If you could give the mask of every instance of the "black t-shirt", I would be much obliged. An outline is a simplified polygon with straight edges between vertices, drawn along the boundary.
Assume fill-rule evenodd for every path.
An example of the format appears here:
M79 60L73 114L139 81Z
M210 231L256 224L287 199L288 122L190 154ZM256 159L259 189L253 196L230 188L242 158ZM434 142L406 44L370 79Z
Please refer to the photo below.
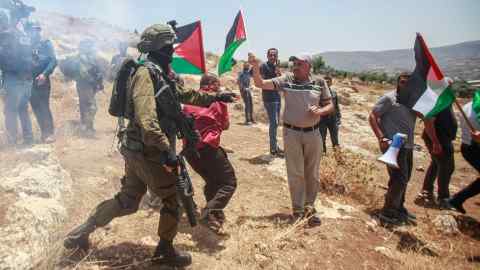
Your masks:
M454 140L455 140L458 127L458 125L451 106L442 111L436 116L434 124L438 140L440 144L444 144L449 143Z
M261 75L264 80L268 80L277 77L277 75L275 72L275 65L267 62L263 63L260 67L260 71ZM278 91L262 90L262 97L264 102L280 102L281 100L280 94Z

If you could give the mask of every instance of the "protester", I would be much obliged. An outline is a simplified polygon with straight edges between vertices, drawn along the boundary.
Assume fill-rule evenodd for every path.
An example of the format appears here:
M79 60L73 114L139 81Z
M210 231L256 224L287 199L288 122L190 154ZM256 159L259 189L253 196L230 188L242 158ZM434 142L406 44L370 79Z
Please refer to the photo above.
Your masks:
M460 117L460 122L462 133L462 139L461 152L466 161L476 170L478 175L480 172L480 113L475 113L473 106L473 102L470 102L462 107L474 129L472 132L467 124L466 120L462 117ZM473 182L463 189L447 200L449 206L464 214L467 213L463 206L463 203L470 198L479 194L480 194L480 177L478 177ZM480 92L476 91L479 98L479 104L480 102Z
M284 120L284 142L288 181L289 185L293 211L293 220L297 221L305 218L310 226L320 225L321 221L315 211L315 203L319 189L319 172L320 160L323 152L318 123L322 117L329 115L334 110L328 86L323 80L319 83L312 81L311 74L312 60L311 56L302 54L293 57L294 66L293 73L269 80L263 80L260 75L259 63L254 54L249 54L249 62L253 67L253 75L255 86L267 91L283 92L285 97Z
M226 152L220 145L220 137L223 131L229 129L229 119L228 108L226 104L222 102L214 102L207 108L189 105L184 105L184 112L193 115L195 120L195 128L201 136L200 141L197 146L198 153L188 152L184 155L191 166L205 181L204 192L205 198L207 203L201 214L201 221L205 224L213 231L217 233L222 233L223 225L225 222L225 217L224 210L236 190L237 182L233 166L228 159ZM200 92L209 93L215 93L219 92L220 84L218 77L212 74L206 74L202 76L200 83Z
M326 153L326 142L327 128L329 132L332 145L336 151L340 148L339 141L339 129L341 122L341 116L340 107L338 101L337 92L332 88L333 80L331 76L325 76L324 78L328 86L332 100L335 110L332 114L322 118L320 121L320 133L322 137L323 149L324 153Z
M281 101L281 97L279 91L270 91L266 89L262 89L262 97L264 105L269 121L269 130L270 152L272 156L283 157L283 151L278 147L277 140L277 132L278 126L280 119ZM263 79L266 80L281 76L280 70L278 66L278 50L275 48L270 48L267 52L267 62L262 64L260 67L260 72Z
M250 66L248 63L244 63L243 70L239 73L237 81L240 91L245 107L245 125L249 125L255 122L253 118L253 103L251 90L252 90L250 85L251 83L252 71Z
M31 38L33 47L33 78L32 91L30 100L31 106L40 128L41 132L41 141L45 143L51 143L55 141L54 136L54 125L52 113L50 107L50 97L51 89L50 76L57 66L57 62L53 45L49 39L42 39L41 32L41 27L39 23L35 21L30 21L26 28L28 33Z
M454 171L454 152L453 141L455 140L458 126L451 105L435 116L434 125L438 139L441 145L442 153L438 155L432 154L433 146L432 141L426 132L423 132L422 137L430 153L431 158L431 162L425 175L422 191L415 199L416 204L427 206L433 206L437 205L441 208L448 208L446 201L450 196L449 189L449 185L451 177ZM435 179L437 179L438 197L436 201L435 200L433 192Z

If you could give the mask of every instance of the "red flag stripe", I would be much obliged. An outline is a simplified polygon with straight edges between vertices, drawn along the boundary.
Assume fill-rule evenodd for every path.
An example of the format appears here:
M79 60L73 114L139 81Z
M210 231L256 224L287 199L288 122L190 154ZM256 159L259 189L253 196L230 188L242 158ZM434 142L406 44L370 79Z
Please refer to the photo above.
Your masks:
M195 30L190 37L189 37L175 48L175 53L199 68L204 72L206 72L205 57L204 57L202 33L201 28L201 23L199 22Z
M239 40L246 39L246 34L244 21L242 12L240 10L240 14L238 22L236 31L235 40Z

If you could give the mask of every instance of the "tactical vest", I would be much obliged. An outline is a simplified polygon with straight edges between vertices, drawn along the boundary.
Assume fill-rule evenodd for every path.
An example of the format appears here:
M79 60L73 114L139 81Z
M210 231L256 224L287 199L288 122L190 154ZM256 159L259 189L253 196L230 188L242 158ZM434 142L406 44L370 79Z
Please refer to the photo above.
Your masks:
M0 68L6 73L10 73L26 77L32 77L33 61L32 53L33 49L31 41L29 37L19 31L8 31L0 34Z
M175 121L168 117L171 112L175 111L180 104L178 102L178 96L177 91L165 91L169 88L176 89L176 84L166 76L159 66L149 61L143 61L139 62L131 58L127 58L122 64L115 78L109 106L109 113L113 116L118 118L118 133L119 141L129 149L136 151L141 151L140 146L133 146L132 142L128 142L126 136L124 136L125 126L125 119L133 120L134 116L134 109L129 103L128 90L131 80L137 71L139 67L143 66L147 68L154 86L154 91L156 102L157 116L162 130L169 138L173 138L177 132L177 126ZM135 142L140 144L142 142Z

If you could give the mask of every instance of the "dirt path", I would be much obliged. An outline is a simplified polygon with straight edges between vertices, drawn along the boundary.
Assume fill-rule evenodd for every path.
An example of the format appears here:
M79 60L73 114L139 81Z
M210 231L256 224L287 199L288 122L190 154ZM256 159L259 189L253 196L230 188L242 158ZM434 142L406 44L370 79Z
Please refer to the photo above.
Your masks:
M391 230L380 227L370 215L371 211L381 207L386 184L386 173L384 167L374 161L376 146L365 120L369 107L355 103L350 106L344 106L345 118L341 136L345 142L346 165L337 165L332 156L324 158L321 165L322 187L317 206L323 217L321 227L309 229L289 224L290 202L283 160L276 159L270 163L266 158L268 137L266 126L261 123L255 126L243 126L241 108L232 109L232 128L222 136L222 145L234 151L228 155L235 168L238 179L237 192L226 210L227 217L226 230L229 236L221 237L213 234L202 226L191 229L183 219L176 242L179 247L192 253L195 262L189 269L440 269L478 269L480 252L479 198L472 199L465 205L471 216L454 216L461 230L455 235L446 235L436 230L432 220L442 213L437 210L417 207L412 202L415 194L419 191L424 172L415 170L408 192L407 205L418 217L418 226ZM105 109L100 109L97 119L98 138L94 140L82 139L75 135L75 126L71 120L78 117L76 111L65 107L75 108L75 97L63 96L54 103L59 138L54 147L63 167L71 174L73 185L68 207L71 218L65 226L64 232L83 221L96 204L116 193L123 170L123 161L118 152L112 150L112 141L115 128L115 120L107 115ZM110 225L97 231L91 238L92 248L87 257L72 256L60 249L45 266L50 269L150 269L146 262L153 252L158 238L156 234L159 214L154 211L140 210L136 214L114 220ZM473 179L473 173L457 152L457 168L452 181L452 190L458 189ZM349 93L350 97L357 102L373 102L379 93ZM203 181L191 170L197 192L195 199L201 207L205 203L201 192ZM415 168L426 167L427 155L419 151L416 155ZM105 108L107 96L99 95L99 108ZM14 164L14 156L0 152L0 156ZM7 196L7 202L12 200L11 196Z

